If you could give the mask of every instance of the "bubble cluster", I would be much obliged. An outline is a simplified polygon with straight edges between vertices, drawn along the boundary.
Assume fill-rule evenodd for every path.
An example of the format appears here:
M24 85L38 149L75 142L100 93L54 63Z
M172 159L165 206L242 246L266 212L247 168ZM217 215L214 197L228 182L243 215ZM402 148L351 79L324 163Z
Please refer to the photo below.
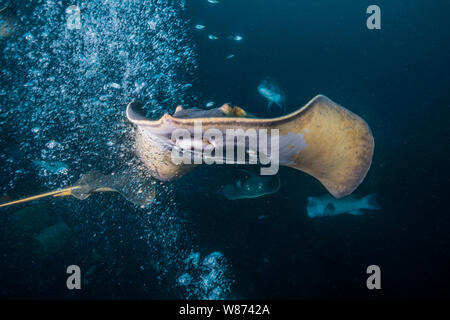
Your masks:
M221 252L215 251L203 258L203 260L200 259L200 253L196 252L191 252L184 261L186 272L180 275L177 280L179 286L185 287L188 294L188 298L198 299L217 300L229 298L232 281L230 280L228 266L225 257Z
M159 0L151 1L131 0L79 1L81 28L67 28L68 6L73 4L63 1L46 0L19 3L14 7L19 25L15 34L0 43L4 63L1 70L0 109L0 193L14 193L17 189L24 190L28 182L48 190L67 186L79 179L79 175L95 169L106 173L123 172L139 174L142 170L133 151L133 128L125 117L125 105L133 99L143 100L149 116L171 111L174 105L189 104L195 100L192 83L195 79L196 61L195 47L189 36L189 22L185 15L185 0ZM121 238L122 227L117 221L128 214L139 215L135 226L130 229L137 234L129 237L128 241L142 241L147 243L149 260L141 266L140 271L156 270L161 283L171 283L175 287L186 253L193 245L168 186L160 185L158 192L160 196L149 209L133 209L120 198L114 198L108 203L93 199L85 202L57 203L65 211L75 213L76 232L85 236L88 242L99 246L95 254L114 266L113 258L118 249L111 247L106 228L115 228ZM211 267L202 264L197 274L190 279L185 277L182 297L222 298L228 286L222 267Z
M186 32L186 21L180 17L184 7L183 1L163 1L149 2L133 0L125 1L86 1L79 4L81 12L81 29L68 30L65 23L67 16L62 2L47 0L38 5L28 4L17 10L23 33L17 33L15 38L9 38L2 49L7 65L2 71L3 88L1 122L7 142L18 141L14 151L8 145L4 151L13 156L16 166L30 170L32 161L58 161L66 163L70 169L66 177L50 177L42 179L41 183L53 187L66 183L96 164L98 156L106 157L111 169L122 166L125 156L124 141L131 128L125 121L124 112L126 104L133 99L140 99L146 102L147 109L154 113L163 112L174 105L185 102L186 93L191 88L184 82L191 78L196 65L194 50ZM9 166L3 168L2 176L13 182L18 178L10 176L15 170Z

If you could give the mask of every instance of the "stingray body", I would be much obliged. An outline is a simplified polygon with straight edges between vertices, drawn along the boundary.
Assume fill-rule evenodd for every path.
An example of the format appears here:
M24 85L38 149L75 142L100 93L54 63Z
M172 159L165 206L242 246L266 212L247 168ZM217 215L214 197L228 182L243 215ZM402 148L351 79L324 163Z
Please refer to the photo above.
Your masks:
M142 112L142 103L133 100L127 107L127 118L139 128L136 132L136 147L138 154L150 170L152 176L162 181L169 181L180 177L194 168L196 164L177 163L173 161L172 151L177 148L185 148L172 138L172 134L179 128L191 132L193 143L188 146L195 152L212 145L216 148L225 148L228 141L225 137L224 141L209 140L205 137L195 140L194 125L200 122L204 131L211 129L221 132L226 138L227 130L241 129L239 133L245 136L248 129L278 130L279 134L279 164L305 172L319 180L332 195L337 198L343 197L353 192L363 180L370 167L374 149L374 140L369 126L360 117L335 103L323 95L318 95L297 111L282 117L266 119L253 118L242 109L227 104L222 107L208 110L176 108L174 115L166 114L158 120L147 119ZM257 150L247 150L250 155Z
M279 190L280 186L280 181L277 175L261 176L251 172L244 170L239 171L243 173L243 177L237 181L234 185L229 184L224 186L223 191L224 196L229 200L233 200L249 198L255 198L275 193Z

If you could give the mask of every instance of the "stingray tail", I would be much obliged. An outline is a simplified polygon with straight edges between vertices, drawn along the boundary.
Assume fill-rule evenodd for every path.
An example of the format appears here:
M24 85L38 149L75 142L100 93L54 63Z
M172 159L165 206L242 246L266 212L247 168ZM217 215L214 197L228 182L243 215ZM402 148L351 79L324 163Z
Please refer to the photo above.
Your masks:
M0 207L4 207L17 204L28 202L39 199L52 196L55 197L68 196L72 195L72 190L79 188L79 186L75 186L63 189L49 192L29 197L22 199L0 204Z

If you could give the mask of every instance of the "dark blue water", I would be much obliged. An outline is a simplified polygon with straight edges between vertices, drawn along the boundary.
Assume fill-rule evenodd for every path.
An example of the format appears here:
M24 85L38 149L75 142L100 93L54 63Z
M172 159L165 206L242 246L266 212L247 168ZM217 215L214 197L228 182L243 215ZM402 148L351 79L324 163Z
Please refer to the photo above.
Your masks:
M226 0L214 5L202 0L191 0L183 8L182 1L126 2L110 7L80 5L84 23L116 17L121 23L110 35L100 23L91 25L103 38L91 42L82 29L74 42L72 33L63 34L64 10L71 2L53 6L54 13L43 16L42 21L24 21L14 36L3 38L0 146L1 188L5 201L74 184L80 174L93 169L105 172L133 171L133 152L129 140L131 126L124 117L125 104L135 97L144 101L148 112L173 112L175 104L203 107L211 100L218 106L229 101L260 117L274 116L277 110L267 111L267 101L255 90L263 78L271 76L285 93L287 112L295 111L320 92L363 118L370 126L375 139L375 153L370 171L355 193L361 195L376 193L382 209L359 216L344 215L311 220L306 213L306 197L324 194L326 190L310 176L289 168L280 168L281 189L277 193L259 198L229 201L217 191L226 183L234 183L235 167L203 166L174 183L158 185L158 202L149 209L140 209L116 194L99 194L84 201L53 199L0 209L0 297L7 298L172 299L176 298L291 299L378 298L448 298L450 225L446 200L448 192L450 72L448 3L444 1L308 1ZM62 221L72 229L71 238L59 250L43 257L31 245L39 227L32 233L14 224L14 214L26 207L49 220L43 227ZM87 279L80 291L66 290L66 266L79 264ZM381 267L382 290L371 291L366 288L366 267L374 264ZM185 260L192 253L198 253L202 259L217 251L225 257L212 269ZM381 30L366 29L366 8L373 3L381 8ZM63 174L33 165L33 160L62 161L67 167ZM34 2L27 6L15 2L17 16L29 17L44 4ZM146 19L150 16L164 32L156 37ZM179 284L178 278L186 272L194 279L188 287ZM37 40L28 45L24 37L30 31ZM46 37L36 37L46 25L51 33ZM63 147L48 148L48 141L57 140ZM44 52L53 63L42 66ZM98 56L96 68L85 61ZM56 72L54 81L39 81ZM118 82L119 91L104 86ZM241 42L226 38L239 33ZM142 81L147 85L140 91L135 89ZM201 31L193 27L198 24L207 26ZM210 40L208 35L214 34L220 39ZM110 52L104 46L114 42ZM33 68L45 75L33 74ZM38 135L31 129L40 127Z
M218 215L215 210L205 210L208 214L199 215L199 224L204 225L209 216L209 228L222 216L224 227L217 228L215 240L219 243L226 241L233 265L238 270L236 289L245 296L271 298L374 297L361 283L366 265L378 264L384 273L383 290L375 295L386 298L429 297L448 296L449 277L446 271L449 264L449 217L444 201L449 177L446 168L449 161L449 129L448 125L450 70L448 33L450 26L445 14L449 5L443 1L377 1L382 13L382 30L367 30L365 10L374 1L306 1L244 1L224 1L222 10L206 9L200 3L192 9L193 21L203 21L217 32L245 34L244 42L231 46L226 42L215 46L202 36L197 36L199 49L200 79L205 97L213 93L221 101L231 101L257 114L265 115L264 101L254 89L264 76L274 77L286 92L288 111L294 111L319 92L325 94L363 117L370 125L375 138L375 154L369 174L356 192L362 194L376 192L383 207L382 211L360 217L343 216L311 221L305 215L306 195L324 193L320 186L306 176L285 168L281 168L282 189L278 194L255 200L221 204ZM223 60L224 52L236 52L236 59L229 61ZM255 222L254 217L265 214L271 218ZM270 257L270 265L260 262L264 256ZM203 202L196 210L202 211Z

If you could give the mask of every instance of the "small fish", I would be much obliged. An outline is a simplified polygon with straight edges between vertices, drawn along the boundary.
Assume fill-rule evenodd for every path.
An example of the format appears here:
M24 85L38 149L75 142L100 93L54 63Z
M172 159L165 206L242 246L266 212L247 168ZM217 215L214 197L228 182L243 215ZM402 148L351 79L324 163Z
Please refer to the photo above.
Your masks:
M237 41L242 41L243 39L244 38L240 35L231 35L227 37L227 39Z
M329 216L333 216L346 213L354 215L361 215L364 213L361 209L380 210L381 208L376 199L376 194L370 194L362 198L352 195L346 197L338 200L328 194L316 197L308 197L307 202L307 213L310 218Z
M220 39L216 36L211 34L212 35L208 35L208 38L212 40L215 40Z
M230 55L226 56L226 59L231 59L235 57L235 55L233 54L228 54Z
M269 110L274 106L272 105L277 105L281 109L284 114L285 110L285 95L283 91L278 87L272 79L266 78L258 85L257 89L258 93L268 100L268 104L267 109Z
M198 30L206 29L205 28L206 26L199 24L198 24L194 27Z
M214 4L218 4L221 2L218 0L207 0L209 3Z
M206 107L209 107L207 108L212 107L215 105L215 102L213 101L209 101L211 102L206 103Z

